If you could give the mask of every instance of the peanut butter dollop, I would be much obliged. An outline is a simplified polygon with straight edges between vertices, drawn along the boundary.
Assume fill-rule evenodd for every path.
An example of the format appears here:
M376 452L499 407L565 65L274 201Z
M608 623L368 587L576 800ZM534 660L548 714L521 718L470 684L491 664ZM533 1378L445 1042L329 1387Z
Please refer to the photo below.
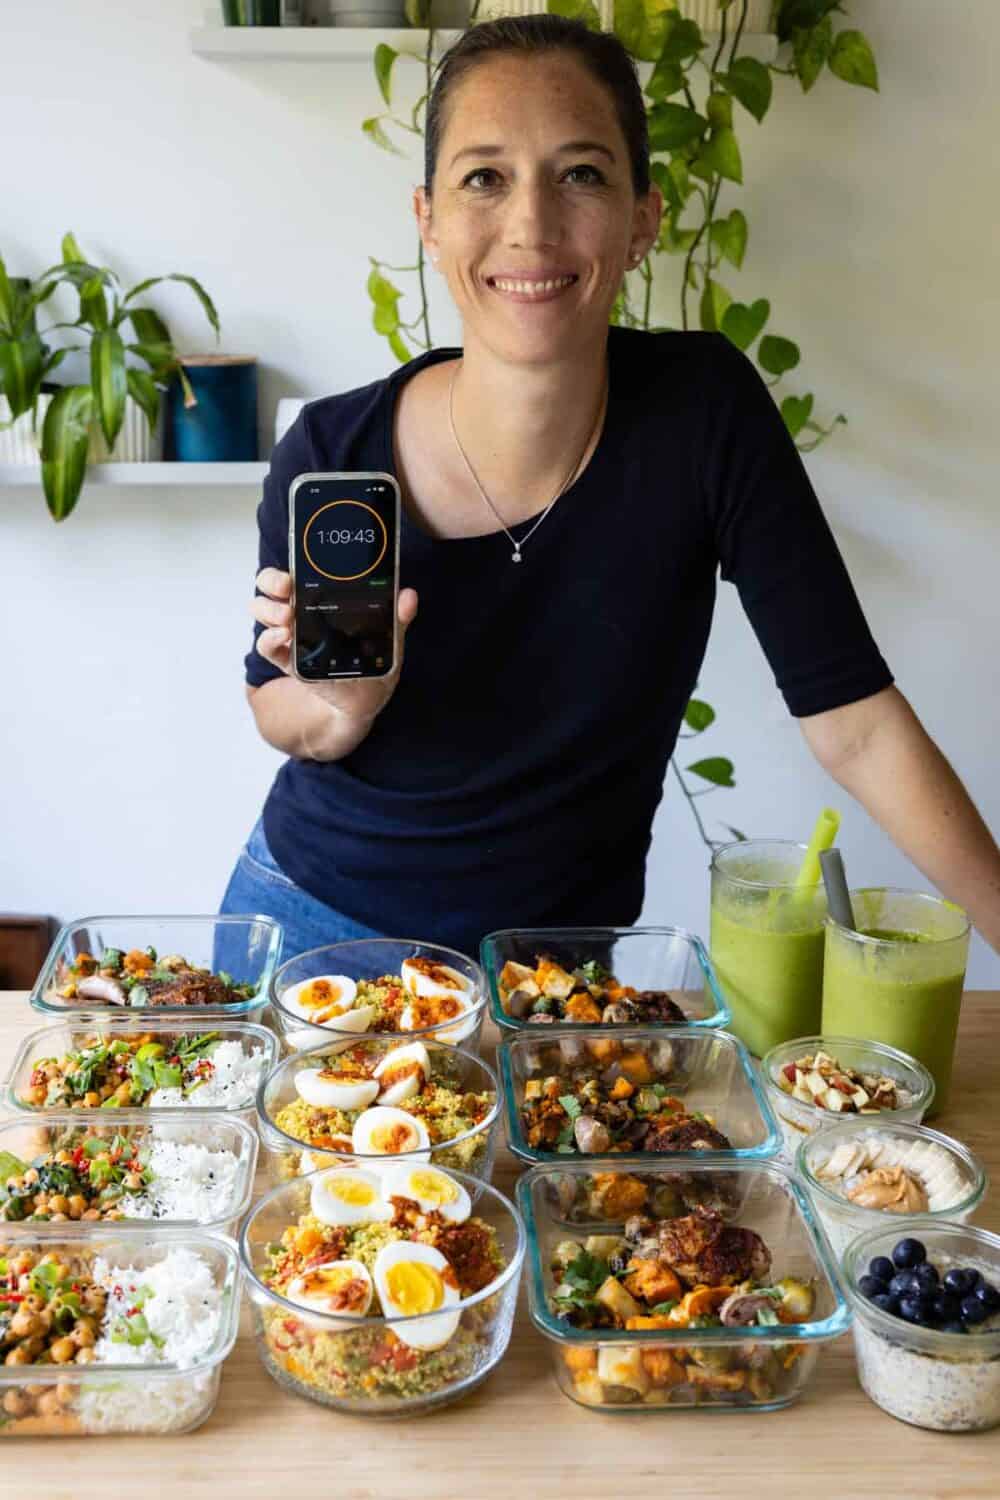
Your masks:
M849 1200L861 1207L899 1213L927 1213L929 1206L927 1195L921 1183L899 1166L888 1168L878 1168L868 1171L846 1194Z

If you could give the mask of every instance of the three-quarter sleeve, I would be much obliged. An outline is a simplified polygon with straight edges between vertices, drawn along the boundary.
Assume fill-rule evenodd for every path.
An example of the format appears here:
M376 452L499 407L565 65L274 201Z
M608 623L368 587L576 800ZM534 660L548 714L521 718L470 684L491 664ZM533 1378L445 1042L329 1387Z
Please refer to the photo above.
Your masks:
M269 470L263 485L263 495L257 511L259 537L258 571L268 566L285 572L289 570L288 538L289 520L288 500L291 483L300 474L314 470L311 445L306 428L305 412L301 413L273 450ZM248 685L256 687L285 675L256 651L257 639L265 627L255 622L253 630L253 643L245 659L245 678Z
M702 478L705 500L724 579L736 585L746 614L767 657L791 714L800 717L830 710L872 695L892 683L893 677L874 640L838 548L793 441L768 390L748 358L719 334L708 341Z

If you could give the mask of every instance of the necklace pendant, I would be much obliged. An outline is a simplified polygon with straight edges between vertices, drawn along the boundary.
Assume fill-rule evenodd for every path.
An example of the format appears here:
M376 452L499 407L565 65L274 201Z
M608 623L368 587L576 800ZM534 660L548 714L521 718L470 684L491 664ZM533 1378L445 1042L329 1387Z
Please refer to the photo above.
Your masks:
M516 547L512 555L512 561L519 564L522 560L522 555L519 548Z

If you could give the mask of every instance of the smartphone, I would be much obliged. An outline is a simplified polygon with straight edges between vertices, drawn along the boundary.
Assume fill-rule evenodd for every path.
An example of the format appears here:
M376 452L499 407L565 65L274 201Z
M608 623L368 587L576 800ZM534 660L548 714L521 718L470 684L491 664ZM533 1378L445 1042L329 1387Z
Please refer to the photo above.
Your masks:
M394 669L397 652L397 609L399 562L400 490L392 475L376 472L303 473L292 482L289 495L289 554L293 593L291 671L303 681L315 682L341 678L386 676Z

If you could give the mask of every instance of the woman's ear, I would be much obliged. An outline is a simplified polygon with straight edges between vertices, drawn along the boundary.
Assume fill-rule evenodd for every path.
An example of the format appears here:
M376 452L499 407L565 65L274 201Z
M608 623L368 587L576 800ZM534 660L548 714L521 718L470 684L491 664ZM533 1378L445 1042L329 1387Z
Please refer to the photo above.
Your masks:
M433 235L431 226L432 222L430 199L423 185L418 185L413 192L413 207L419 233L425 250L434 264L438 264L440 257L439 249Z
M651 250L658 236L662 217L664 201L662 193L658 186L652 184L647 194L637 200L633 224L632 243L638 252L638 260L643 259Z

